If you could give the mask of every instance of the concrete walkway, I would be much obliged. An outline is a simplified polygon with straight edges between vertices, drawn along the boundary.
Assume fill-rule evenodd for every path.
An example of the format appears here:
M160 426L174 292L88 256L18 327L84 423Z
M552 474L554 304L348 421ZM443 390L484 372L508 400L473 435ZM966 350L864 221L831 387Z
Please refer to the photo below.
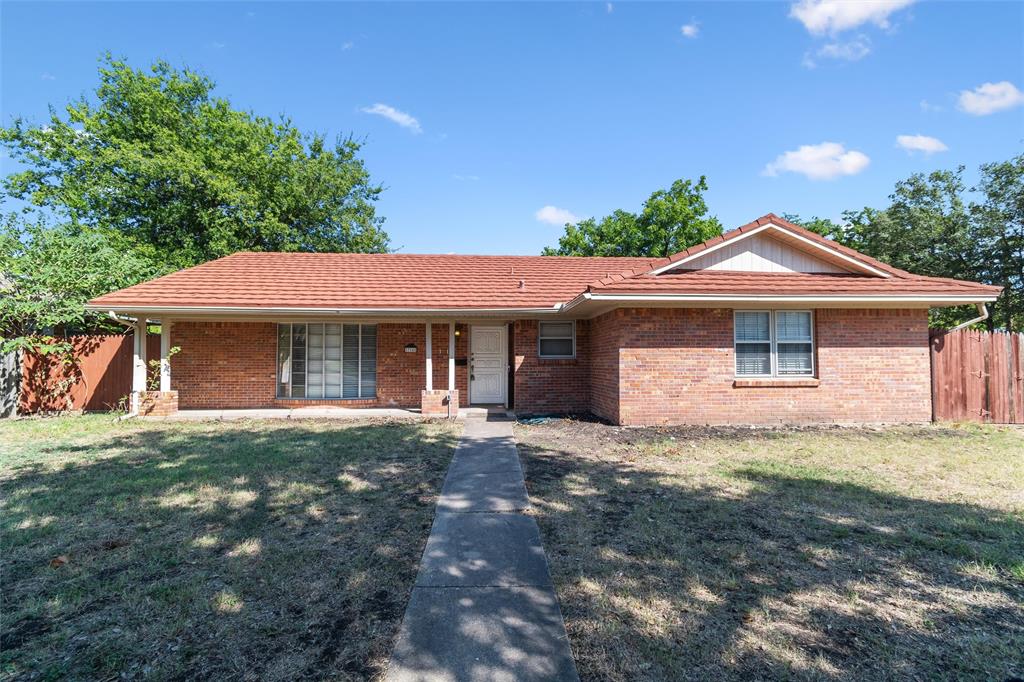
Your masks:
M386 677L390 682L448 681L578 680L536 521L523 513L530 507L510 422L492 418L467 418L465 432L454 455L437 506L437 512Z

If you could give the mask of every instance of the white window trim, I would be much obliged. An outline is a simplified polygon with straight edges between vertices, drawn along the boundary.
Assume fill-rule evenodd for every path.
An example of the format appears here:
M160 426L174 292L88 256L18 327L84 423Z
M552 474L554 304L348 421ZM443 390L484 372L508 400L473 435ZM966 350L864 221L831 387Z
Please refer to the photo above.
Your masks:
M734 313L734 355L733 359L734 379L773 379L783 380L807 378L813 378L817 377L816 354L815 320L814 309L736 309ZM776 312L791 312L808 313L810 318L811 371L807 374L778 374ZM736 337L737 324L736 318L739 313L769 313L770 374L738 374L736 362L737 358L736 349L737 345L742 343L751 344L763 344L765 341L739 341ZM807 341L787 341L783 343L807 343Z
M575 359L576 355L576 320L552 320L550 321L538 321L537 347L538 357L542 359ZM572 348L572 353L568 355L545 355L541 350L541 343L542 339L564 339L571 338ZM541 334L544 324L564 324L568 322L571 326L571 337L559 336L551 336L545 337Z

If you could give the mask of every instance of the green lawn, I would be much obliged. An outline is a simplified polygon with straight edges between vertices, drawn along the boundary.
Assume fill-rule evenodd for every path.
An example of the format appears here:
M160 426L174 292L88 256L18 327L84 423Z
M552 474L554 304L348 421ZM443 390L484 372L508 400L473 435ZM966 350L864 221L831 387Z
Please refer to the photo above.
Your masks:
M0 462L3 606L0 633L0 677L58 679L362 679L379 676L387 661L432 520L434 503L460 429L448 423L294 421L177 423L116 422L107 415L0 422Z
M585 680L759 679L1007 679L1024 676L1024 429L1008 427L760 430L738 429L622 429L594 423L565 420L515 428L527 479L579 671Z

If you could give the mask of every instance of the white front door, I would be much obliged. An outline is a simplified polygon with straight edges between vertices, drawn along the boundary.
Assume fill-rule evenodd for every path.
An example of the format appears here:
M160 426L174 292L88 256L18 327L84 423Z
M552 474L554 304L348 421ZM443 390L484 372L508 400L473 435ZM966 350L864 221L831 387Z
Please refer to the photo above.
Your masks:
M470 401L475 404L493 404L505 402L505 365L506 361L505 326L472 326L471 331L470 368Z

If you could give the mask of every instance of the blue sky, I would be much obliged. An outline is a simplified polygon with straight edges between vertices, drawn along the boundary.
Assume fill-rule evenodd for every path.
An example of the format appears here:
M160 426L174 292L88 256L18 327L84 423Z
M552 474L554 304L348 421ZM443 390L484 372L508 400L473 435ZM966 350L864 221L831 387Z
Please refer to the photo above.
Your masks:
M895 181L914 172L967 165L970 180L978 163L1007 159L1024 151L1024 3L801 0L796 3L308 3L2 3L2 116L6 125L15 114L42 121L50 104L60 106L95 87L97 58L106 49L140 67L160 58L206 72L235 106L269 115L288 114L301 129L365 138L363 156L374 179L388 187L378 207L396 248L406 252L533 253L557 241L564 216L603 215L618 207L636 211L651 192L678 179L708 175L710 209L728 229L768 212L838 217L843 209L884 205Z

